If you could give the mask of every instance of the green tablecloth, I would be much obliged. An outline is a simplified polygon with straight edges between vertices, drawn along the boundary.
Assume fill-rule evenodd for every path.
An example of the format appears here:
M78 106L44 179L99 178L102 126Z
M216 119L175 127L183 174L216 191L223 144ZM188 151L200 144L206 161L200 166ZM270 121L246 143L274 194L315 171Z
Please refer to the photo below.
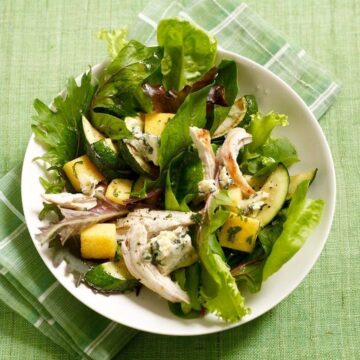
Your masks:
M337 171L338 191L337 208L332 232L325 250L313 270L300 287L285 301L261 318L232 331L232 336L217 334L203 337L175 338L145 334L138 335L123 351L122 359L215 359L342 359L360 359L358 340L360 333L360 299L359 224L356 220L359 212L358 178L360 174L359 143L360 128L357 110L360 109L360 67L358 56L360 45L360 5L358 0L332 0L282 1L270 0L263 2L247 0L250 6L287 36L288 40L298 44L326 66L343 84L343 90L338 101L320 122L332 149ZM0 4L0 143L0 177L21 160L30 134L30 117L33 113L32 100L36 97L49 101L63 86L67 77L82 72L85 65L97 63L104 58L105 50L102 43L95 40L94 35L99 28L130 24L146 2L138 0L108 1L20 1L2 0ZM71 359L66 353L11 311L4 304L0 304L0 359Z

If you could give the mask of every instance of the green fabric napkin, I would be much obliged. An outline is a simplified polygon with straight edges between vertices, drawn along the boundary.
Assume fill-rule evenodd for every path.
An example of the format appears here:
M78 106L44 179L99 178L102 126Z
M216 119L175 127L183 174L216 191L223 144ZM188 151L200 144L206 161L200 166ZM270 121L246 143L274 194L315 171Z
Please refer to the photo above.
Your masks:
M31 323L43 333L70 353L73 358L109 359L114 357L136 333L137 331L112 322L97 314L78 301L63 288L46 268L33 245L24 222L21 205L20 167L11 171L0 180L0 299ZM222 47L248 57L270 69L288 83L307 103L317 118L321 117L335 100L339 87L323 69L307 56L304 50L289 44L286 40L248 8L246 4L233 0L201 0L190 6L184 6L177 2L161 1L153 2L140 13L137 21L130 30L129 38L135 38L149 44L156 42L156 24L163 17L178 16L195 21L214 35Z

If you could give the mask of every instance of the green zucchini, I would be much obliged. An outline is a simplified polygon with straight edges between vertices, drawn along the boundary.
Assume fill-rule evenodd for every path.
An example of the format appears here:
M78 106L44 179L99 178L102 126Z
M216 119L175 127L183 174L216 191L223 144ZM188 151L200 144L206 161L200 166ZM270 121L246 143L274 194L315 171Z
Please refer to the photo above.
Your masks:
M154 167L148 162L143 159L133 146L124 142L125 141L120 141L119 144L119 150L123 158L129 167L135 172L139 174L144 175L152 176L154 172Z
M84 279L87 284L98 291L106 293L113 292L123 292L131 290L140 283L128 272L128 271L123 260L121 259L116 262L112 262L112 261L97 265L91 268L85 275Z
M106 138L97 130L93 127L87 119L83 115L82 120L84 138L85 150L88 156L101 173L109 180L130 175L131 171L130 169L122 158L117 148L110 138Z
M283 164L279 164L276 169L272 172L262 187L260 191L268 193L268 198L266 199L266 203L258 213L256 217L260 222L260 226L264 227L266 225L271 222L274 217L275 217L282 207L285 201L288 192L290 179L287 168Z
M311 170L294 175L290 176L290 182L288 191L286 199L287 200L291 199L297 187L302 181L309 180L311 184L315 178L318 170L317 168Z

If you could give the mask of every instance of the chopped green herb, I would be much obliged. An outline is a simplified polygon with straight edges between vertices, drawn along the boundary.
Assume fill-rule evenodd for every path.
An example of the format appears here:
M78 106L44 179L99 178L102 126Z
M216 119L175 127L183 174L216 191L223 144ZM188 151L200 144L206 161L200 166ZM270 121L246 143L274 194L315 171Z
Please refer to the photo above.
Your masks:
M203 218L201 214L200 213L196 213L192 215L191 214L191 219L195 224L200 225L202 222Z
M248 236L246 239L246 244L247 242L250 246L252 244L252 240L253 240L252 236Z
M229 228L227 232L228 232L228 241L233 242L234 242L236 234L242 230L243 229L239 226L235 226L230 228Z

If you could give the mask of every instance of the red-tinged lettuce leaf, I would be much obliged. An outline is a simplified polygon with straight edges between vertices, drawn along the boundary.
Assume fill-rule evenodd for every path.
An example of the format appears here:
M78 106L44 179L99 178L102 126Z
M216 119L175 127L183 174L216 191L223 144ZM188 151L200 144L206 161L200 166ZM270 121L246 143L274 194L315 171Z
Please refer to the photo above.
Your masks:
M144 96L141 86L145 80L150 78L160 71L160 65L163 50L159 47L148 47L134 40L132 40L123 47L115 58L105 69L100 80L99 85L91 105L91 120L93 125L100 131L104 133L111 138L119 140L132 137L131 133L126 127L123 119L127 116L133 116L139 111L151 112L151 101Z
M258 292L261 288L262 282L262 276L263 268L265 263L266 255L261 248L256 257L250 255L250 259L246 260L230 270L233 277L235 277L237 285L240 287L245 286L250 292L254 293Z
M197 91L210 84L214 81L217 75L218 68L214 67L207 72L197 81L191 85L186 85L181 91L171 90L167 91L163 85L152 85L146 82L143 86L143 89L146 95L149 96L152 102L153 111L160 113L176 113L179 108L182 104L187 96L191 93ZM212 103L217 100L223 101L219 95L220 89L213 90L211 89L209 93L207 101L212 102Z

